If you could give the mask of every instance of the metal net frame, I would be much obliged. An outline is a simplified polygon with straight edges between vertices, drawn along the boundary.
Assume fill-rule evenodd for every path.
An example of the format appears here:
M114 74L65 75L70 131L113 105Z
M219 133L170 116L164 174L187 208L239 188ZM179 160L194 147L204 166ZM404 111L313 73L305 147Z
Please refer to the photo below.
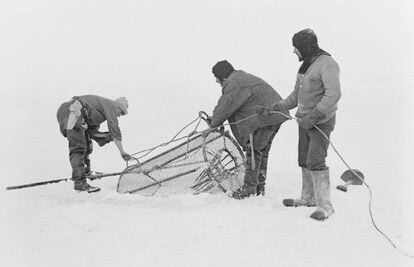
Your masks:
M138 194L145 196L164 196L189 193L198 194L204 192L214 193L221 192L233 191L242 186L245 172L245 157L243 152L232 136L226 131L214 131L204 137L200 134L195 135L187 141L176 146L143 162L127 167L123 172L118 181L117 192L122 193Z

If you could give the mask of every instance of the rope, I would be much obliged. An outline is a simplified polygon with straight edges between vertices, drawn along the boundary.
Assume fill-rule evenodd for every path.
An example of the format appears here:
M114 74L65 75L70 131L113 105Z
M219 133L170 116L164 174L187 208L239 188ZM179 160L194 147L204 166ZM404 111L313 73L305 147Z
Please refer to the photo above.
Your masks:
M191 136L197 133L197 129L199 126L202 119L200 115L199 116L198 121L196 127L195 125L195 129L189 134L186 142L187 142L186 150L186 154L184 158L185 159L187 159L189 148L189 140Z
M146 149L130 154L132 156L139 155L137 154L145 153L145 154L138 157L133 158L137 160L138 160L146 156L151 153L155 150L160 147L166 146L172 143L185 139L189 140L190 137L198 133L197 129L200 123L202 118L202 114L199 114L199 116L190 122L185 126L176 134L174 135L172 139L159 145ZM192 132L187 135L177 138L178 135L182 132L188 127L197 121L198 119L198 122L195 128ZM228 126L242 122L251 118L257 116L257 113L237 121L231 123L223 124L220 126L212 128L210 129L218 129L222 126Z
M411 255L403 251L398 247L396 245L391 238L382 231L377 225L373 217L372 206L372 202L373 194L370 186L365 182L363 178L350 167L337 150L333 144L328 137L324 134L320 128L315 125L315 127L329 142L331 146L342 161L353 174L367 187L370 196L369 201L369 210L371 221L376 230L383 236L384 236L393 247L403 255L408 257L410 258L414 258L414 256Z
M407 253L401 250L393 241L393 240L378 227L374 219L372 209L372 201L373 195L371 187L365 182L363 178L354 171L344 159L331 141L329 137L318 127L315 125L314 127L326 138L333 149L338 156L341 160L352 173L367 187L369 194L370 198L369 199L369 212L371 221L375 229L384 237L385 237L388 242L400 253L405 256L413 259L414 257L414 256ZM270 111L270 113L279 114L280 114L290 119L297 120L296 118L277 111Z
M341 155L329 138L329 137L325 135L320 128L315 125L314 127L327 139L334 151L346 166L367 188L369 192L369 213L371 221L374 227L397 251L403 255L412 259L414 258L414 256L407 253L401 250L393 241L393 240L378 227L374 219L372 209L372 201L373 195L371 187L364 181L364 179L353 170ZM181 129L170 141L166 142L154 147L131 154L131 155L135 155L146 152L145 154L135 159L137 160L149 154L159 147L165 146L183 139L187 138L187 142L192 135L199 133L197 130L198 127L202 118L202 114L199 112L199 116L193 120ZM198 122L193 132L185 136L178 138L176 137L185 129L198 120ZM217 129L223 126L228 126L236 124L254 117L259 115L258 114L254 114L247 117L237 121L221 125L210 129ZM291 120L297 120L296 118L278 111L270 111L269 113L275 114L279 114Z
M152 147L147 149L136 152L131 154L131 156L137 155L142 153L146 152L145 154L136 158L138 160L146 156L151 153L156 149L160 147L166 146L170 144L184 139L187 138L187 142L189 138L190 137L196 133L198 132L194 131L187 135L179 138L176 137L188 127L198 120L200 120L200 117L197 117L197 118L193 120L181 129L178 133L174 135L172 139L168 141L157 146ZM198 122L197 126L197 128L199 124Z

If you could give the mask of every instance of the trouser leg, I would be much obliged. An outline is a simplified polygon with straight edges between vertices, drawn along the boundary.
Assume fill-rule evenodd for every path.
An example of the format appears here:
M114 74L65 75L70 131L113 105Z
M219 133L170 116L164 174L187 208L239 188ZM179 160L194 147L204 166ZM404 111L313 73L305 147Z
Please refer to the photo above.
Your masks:
M258 183L259 167L261 163L261 151L259 150L254 149L254 151L255 169L252 168L252 160L253 160L251 151L249 148L246 152L246 170L244 180L244 184L248 187L256 187Z
M327 156L327 152L329 145L329 140L325 138L329 137L334 128L335 122L335 116L325 123L316 126L325 134L323 135L318 129L314 128L307 130L299 127L299 133L298 156L298 163L300 167L306 168L310 170L323 170L328 168L325 160Z
M280 123L279 125L272 126L273 133L272 134L269 138L269 139L266 145L263 150L262 157L259 174L258 176L257 195L265 195L265 187L267 175L267 170L269 154L272 144L274 138L280 127Z
M268 150L266 153L266 147L270 148L270 144L275 134L274 126L266 127L260 128L254 132L253 137L253 144L247 144L249 145L245 148L246 154L246 170L244 180L244 185L240 189L233 193L233 198L241 199L253 195L257 195L257 188L259 184L259 175L261 172L261 168L264 168L264 173L267 168L267 164ZM253 158L251 150L251 145L253 145L254 150L254 154L255 168L252 168L252 162ZM262 180L264 183L265 176L262 176ZM265 161L262 160L265 155Z
M85 154L84 158L85 172L86 175L91 175L91 165L90 154Z
M272 141L277 131L276 126L270 126L266 127L260 128L256 130L253 136L254 157L255 161L255 170L252 169L252 158L250 146L246 151L246 156L247 162L245 178L245 184L249 186L257 186L261 182L265 183L267 169L267 165L268 157Z
M336 118L334 117L322 124L317 125L318 129L314 128L306 130L299 127L299 132L298 161L300 166L309 170L312 178L315 200L317 207L316 211L312 213L311 217L318 220L323 220L329 217L334 211L330 198L330 186L329 169L326 164L326 160L329 143L329 137L334 128Z
M85 135L84 130L78 130L73 129L73 130L66 130L67 137L69 144L69 156L72 169L72 179L76 182L80 181L85 180L85 171L84 158L86 153L87 147Z
M269 137L265 146L263 149L262 154L262 158L258 180L259 180L259 184L265 184L266 179L269 154L272 144L274 138L280 127L280 125L275 125L277 126L271 126L272 133L271 134Z
M90 154L92 153L93 149L93 144L90 135L88 131L85 132L86 148L87 148L85 152L84 158L85 172L86 175L90 175L91 173L91 165Z

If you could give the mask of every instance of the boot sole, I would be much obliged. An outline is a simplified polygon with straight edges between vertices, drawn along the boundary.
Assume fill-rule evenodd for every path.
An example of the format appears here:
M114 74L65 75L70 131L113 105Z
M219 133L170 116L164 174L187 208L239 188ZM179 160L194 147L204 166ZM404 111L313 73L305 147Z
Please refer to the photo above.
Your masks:
M242 196L238 197L240 196L235 196L231 195L231 198L239 200L241 200L253 197L257 197L257 196L256 194L252 195L254 194L247 196Z
M321 222L326 220L328 218L323 218L323 219L321 218L317 218L310 216L311 219L315 221Z
M314 207L317 205L315 204L308 204L306 205L294 204L294 201L292 200L285 200L287 199L283 200L283 205L287 207Z
M100 191L101 190L99 187L98 189L88 190L79 190L75 189L75 191L79 193L83 192L90 193L95 193Z
M102 189L99 188L97 189L93 189L95 190L86 191L89 193L96 193L100 191Z
M328 217L323 216L325 215L320 216L315 214L311 214L310 217L312 219L318 221L325 221Z
M310 218L315 220L318 221L324 221L328 219L334 212L334 211L326 216L320 211L316 211L314 212L309 216Z

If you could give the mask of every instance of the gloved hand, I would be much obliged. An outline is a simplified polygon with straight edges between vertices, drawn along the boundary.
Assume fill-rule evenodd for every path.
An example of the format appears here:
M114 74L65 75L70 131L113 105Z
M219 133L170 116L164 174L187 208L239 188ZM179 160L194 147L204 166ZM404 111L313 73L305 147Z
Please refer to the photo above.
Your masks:
M322 113L322 112L315 108L309 113L309 114L304 117L300 119L298 119L298 123L300 127L305 129L308 130L314 127L316 123L320 120L326 116Z
M130 160L132 158L130 154L129 156L129 154L124 152L125 153L121 153L121 157L126 161Z

